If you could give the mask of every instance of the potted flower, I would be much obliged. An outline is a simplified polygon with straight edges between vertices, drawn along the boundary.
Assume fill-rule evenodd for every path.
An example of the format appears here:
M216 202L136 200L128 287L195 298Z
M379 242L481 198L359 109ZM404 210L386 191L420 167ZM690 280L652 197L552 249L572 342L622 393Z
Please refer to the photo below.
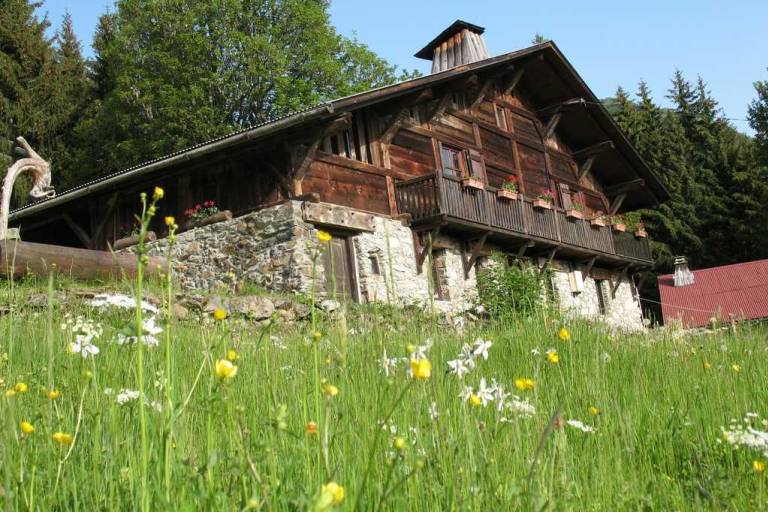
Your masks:
M647 238L648 234L646 230L645 231L645 226L644 222L638 222L637 227L634 232L635 237L640 238Z
M135 245L139 242L139 237L141 229L141 225L135 219L134 222L125 224L121 227L122 237L116 240L113 245L113 250L120 250ZM148 231L144 240L151 241L155 241L157 237L154 231Z
M550 190L546 190L538 195L533 201L533 207L537 209L552 209L554 201L554 195Z
M484 190L485 188L483 181L479 178L475 176L470 176L462 178L462 184L464 188L470 188L478 190Z
M213 200L205 200L202 204L198 204L193 208L189 208L184 212L187 219L188 227L200 227L223 221L232 219L232 212L228 210L220 211Z
M585 210L585 206L583 203L575 201L571 203L570 207L566 209L566 217L573 219L583 219L583 213Z
M501 188L497 189L496 193L498 198L509 200L517 200L519 195L519 190L518 179L516 175L509 175L502 184Z
M605 227L608 223L606 214L602 211L598 211L595 215L590 221L591 226L596 228Z
M612 218L612 230L620 232L626 232L626 222L625 218L621 215L613 215Z

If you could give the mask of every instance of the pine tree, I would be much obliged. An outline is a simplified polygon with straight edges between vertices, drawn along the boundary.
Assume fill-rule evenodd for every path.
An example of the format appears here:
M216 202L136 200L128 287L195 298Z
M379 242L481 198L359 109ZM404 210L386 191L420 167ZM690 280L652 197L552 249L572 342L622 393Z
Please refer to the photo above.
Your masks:
M748 110L748 119L750 126L755 132L756 156L760 165L768 167L768 80L753 83L758 97L750 103Z

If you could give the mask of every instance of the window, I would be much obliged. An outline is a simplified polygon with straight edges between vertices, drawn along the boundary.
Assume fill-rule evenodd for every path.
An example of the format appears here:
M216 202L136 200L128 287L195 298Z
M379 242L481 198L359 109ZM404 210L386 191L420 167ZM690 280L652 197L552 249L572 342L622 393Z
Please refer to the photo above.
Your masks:
M608 306L610 302L610 297L608 291L610 285L609 281L601 279L597 279L593 282L595 283L596 291L598 302L598 306L600 315L606 315Z
M372 275L381 275L381 271L380 268L378 255L372 252L369 256L370 266Z
M323 140L322 145L322 150L327 153L331 153L342 157L356 160L366 163L372 164L372 153L369 141L369 135L367 125L367 117L364 112L360 112L353 115L352 122L352 126L348 129L337 134L330 135Z
M498 105L495 105L495 111L496 123L498 127L504 130L507 130L507 125L505 113L504 108Z
M467 161L465 152L463 150L449 146L441 144L441 151L442 167L444 172L449 175L457 177L461 177L467 174Z

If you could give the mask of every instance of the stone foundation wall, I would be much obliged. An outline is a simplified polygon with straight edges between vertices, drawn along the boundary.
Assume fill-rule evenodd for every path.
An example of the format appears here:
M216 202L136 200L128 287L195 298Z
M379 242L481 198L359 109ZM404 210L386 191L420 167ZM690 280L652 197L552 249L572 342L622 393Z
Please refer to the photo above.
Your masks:
M249 281L272 291L309 293L312 285L312 258L323 248L316 238L318 229L311 223L304 220L307 216L328 214L331 219L353 218L365 228L358 230L352 240L359 298L363 302L387 302L399 305L429 305L431 293L438 287L444 300L434 299L435 308L440 311L458 313L472 308L477 302L477 285L475 269L465 278L463 268L463 249L461 241L442 235L433 240L438 270L433 274L428 258L420 272L417 268L413 231L399 220L381 216L365 214L342 207L322 204L313 206L313 212L307 212L308 203L291 201L283 204L248 214L231 220L189 230L178 235L175 248L175 268L180 285L187 289L213 289L230 285L232 276L239 281ZM573 292L569 279L570 263L552 261L552 288L564 314L599 319L622 329L640 329L643 325L640 307L633 285L624 280L612 298L609 289L605 290L605 314L601 314L595 281L590 277L585 277L583 291ZM326 296L324 258L318 256L316 291L319 297ZM168 241L164 239L149 244L149 254L164 256L167 250ZM488 263L486 258L479 258L477 267ZM611 288L611 282L603 282L604 287ZM319 207L326 209L317 214Z

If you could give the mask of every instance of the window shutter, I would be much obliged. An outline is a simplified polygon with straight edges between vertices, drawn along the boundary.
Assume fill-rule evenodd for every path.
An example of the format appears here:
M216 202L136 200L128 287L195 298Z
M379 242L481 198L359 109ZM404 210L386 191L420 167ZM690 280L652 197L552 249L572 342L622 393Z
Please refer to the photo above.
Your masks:
M483 160L482 156L477 150L471 149L469 153L470 174L475 177L485 180L485 172Z

